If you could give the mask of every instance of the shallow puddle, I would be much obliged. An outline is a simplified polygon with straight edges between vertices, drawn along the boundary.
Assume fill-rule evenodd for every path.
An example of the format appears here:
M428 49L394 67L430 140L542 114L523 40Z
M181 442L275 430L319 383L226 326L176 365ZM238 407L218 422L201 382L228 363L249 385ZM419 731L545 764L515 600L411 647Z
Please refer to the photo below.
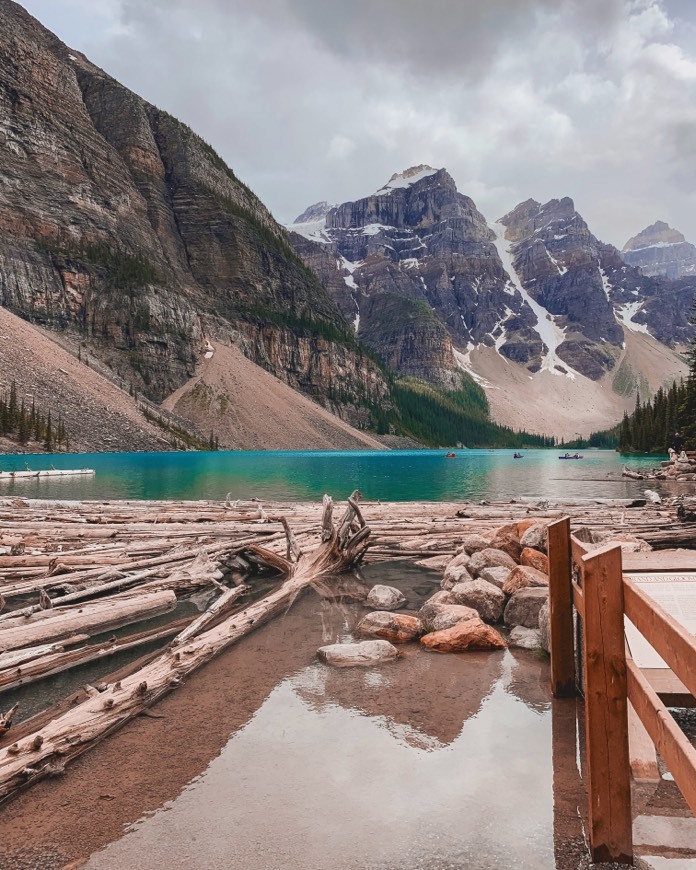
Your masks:
M308 651L305 665L280 679L249 720L235 732L206 770L163 808L137 822L125 836L93 856L87 866L93 870L132 868L247 868L253 870L296 867L305 870L375 868L476 868L491 869L577 867L580 798L575 767L574 705L551 707L547 663L530 652L469 653L449 656L426 652L413 644L403 647L400 660L378 668L336 670L315 661L309 651L322 643L351 639L351 631L365 610L357 604L335 604L308 595L285 617L286 627ZM397 578L412 607L433 591L434 575L403 566L375 566L367 570L367 584Z

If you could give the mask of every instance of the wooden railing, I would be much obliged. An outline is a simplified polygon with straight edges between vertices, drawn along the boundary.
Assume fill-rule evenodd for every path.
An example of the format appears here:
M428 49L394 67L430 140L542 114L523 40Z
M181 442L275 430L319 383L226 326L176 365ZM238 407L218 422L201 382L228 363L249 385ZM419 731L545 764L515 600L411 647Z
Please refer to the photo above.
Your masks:
M593 860L632 864L633 856L628 724L628 705L630 701L692 811L696 815L696 752L653 688L626 651L624 620L627 616L691 693L696 696L696 639L622 573L621 545L610 545L590 550L570 533L570 522L567 517L548 526L550 637L552 691L556 697L566 697L576 692L576 648L585 702L589 837ZM577 623L581 627L576 644L573 608L577 613Z

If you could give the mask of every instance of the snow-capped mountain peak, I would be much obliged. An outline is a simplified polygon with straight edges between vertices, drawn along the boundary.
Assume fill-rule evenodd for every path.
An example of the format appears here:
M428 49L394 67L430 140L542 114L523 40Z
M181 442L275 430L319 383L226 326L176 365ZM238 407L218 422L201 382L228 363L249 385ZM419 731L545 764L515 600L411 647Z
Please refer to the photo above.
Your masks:
M386 184L377 191L375 195L389 195L395 190L409 187L423 179L432 175L436 174L439 170L424 164L411 167L399 173L394 173Z

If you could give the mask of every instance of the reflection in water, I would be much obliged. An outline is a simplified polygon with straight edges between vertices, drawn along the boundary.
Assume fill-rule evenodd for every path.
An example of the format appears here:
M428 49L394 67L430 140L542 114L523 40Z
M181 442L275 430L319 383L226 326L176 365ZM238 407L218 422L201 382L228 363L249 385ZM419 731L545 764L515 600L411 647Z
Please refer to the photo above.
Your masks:
M91 870L113 870L136 865L147 854L147 868L224 868L308 870L374 868L463 868L575 868L583 844L578 817L581 790L575 766L574 702L540 703L544 664L531 655L510 653L437 655L410 645L401 660L378 669L333 670L314 661L280 682L246 725L234 733L220 755L167 809L141 821L124 837L91 858ZM322 606L331 637L345 633L361 612L358 606Z
M0 496L73 499L128 498L166 499L224 498L228 491L233 499L291 500L317 500L328 491L338 500L346 497L357 487L367 500L439 500L535 498L600 497L623 498L641 496L641 482L620 477L623 459L614 451L588 451L583 462L559 462L556 451L528 450L523 462L513 460L511 450L459 450L455 459L445 459L445 451L417 451L283 452L236 452L142 453L20 456L0 456L1 470L21 470L27 462L32 469L87 467L95 469L95 477L49 478L0 482ZM631 465L655 465L656 457L631 457Z

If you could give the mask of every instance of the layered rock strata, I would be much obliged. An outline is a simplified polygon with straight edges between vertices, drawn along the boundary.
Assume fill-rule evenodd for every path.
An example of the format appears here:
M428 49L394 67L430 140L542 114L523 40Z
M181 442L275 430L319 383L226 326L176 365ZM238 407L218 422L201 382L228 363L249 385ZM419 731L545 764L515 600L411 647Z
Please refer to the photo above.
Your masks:
M182 123L138 97L77 52L72 51L12 1L2 0L0 7L0 265L0 305L51 329L72 330L89 341L97 354L152 399L159 401L192 376L208 338L241 339L239 344L252 359L296 387L340 411L385 398L388 389L376 365L357 348L328 292L288 246L286 235L257 197L239 180L213 149Z

